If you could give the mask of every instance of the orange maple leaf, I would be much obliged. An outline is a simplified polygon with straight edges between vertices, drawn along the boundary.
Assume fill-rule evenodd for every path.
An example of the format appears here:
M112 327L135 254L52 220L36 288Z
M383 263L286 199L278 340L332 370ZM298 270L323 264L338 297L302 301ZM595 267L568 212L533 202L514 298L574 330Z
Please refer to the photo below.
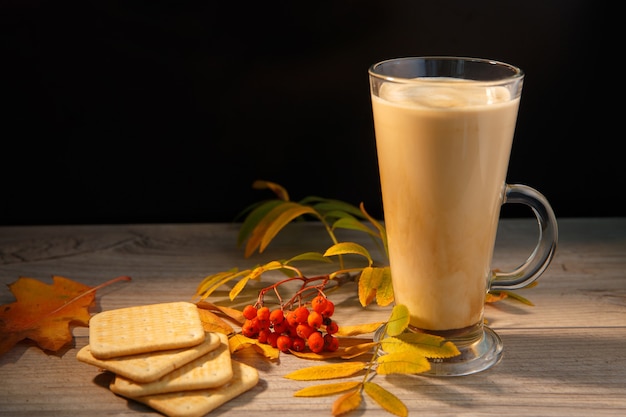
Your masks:
M22 277L8 286L16 298L16 302L0 306L0 355L6 353L16 344L25 339L30 339L36 342L40 348L55 352L73 340L70 328L70 324L87 327L90 317L88 309L94 304L96 291L102 287L121 280L130 280L130 277L123 276L116 278L96 287L90 287L60 276L53 276L53 284L49 285L32 278Z

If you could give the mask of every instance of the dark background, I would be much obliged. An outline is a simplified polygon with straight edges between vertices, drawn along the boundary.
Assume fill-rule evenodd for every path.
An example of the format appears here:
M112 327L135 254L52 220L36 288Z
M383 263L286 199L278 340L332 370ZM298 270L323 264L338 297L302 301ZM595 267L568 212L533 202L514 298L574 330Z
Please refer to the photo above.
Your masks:
M625 215L622 186L626 178L621 143L624 134L616 128L623 105L608 106L623 97L610 89L618 84L602 85L621 68L619 26L609 23L616 12L598 1L380 1L250 2L145 2L0 0L1 52L0 109L1 113L0 224L24 224L230 221L249 204L272 195L250 188L256 178L284 184L294 201L310 194L358 203L362 201L373 215L382 216L367 74L368 65L387 58L414 55L459 55L498 59L524 68L526 77L508 178L509 183L523 182L542 191L552 203L558 217ZM526 216L530 212L505 206L504 216Z

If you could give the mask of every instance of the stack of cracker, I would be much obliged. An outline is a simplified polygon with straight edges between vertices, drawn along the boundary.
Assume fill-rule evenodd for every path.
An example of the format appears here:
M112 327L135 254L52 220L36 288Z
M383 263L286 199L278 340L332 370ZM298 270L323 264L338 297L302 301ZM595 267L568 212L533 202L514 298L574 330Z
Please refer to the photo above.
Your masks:
M258 381L258 373L255 368L231 359L227 336L220 333L205 332L196 305L185 302L174 302L110 310L94 315L90 321L90 343L77 353L78 360L115 373L115 378L109 386L114 393L145 404L170 417L200 417L255 386Z

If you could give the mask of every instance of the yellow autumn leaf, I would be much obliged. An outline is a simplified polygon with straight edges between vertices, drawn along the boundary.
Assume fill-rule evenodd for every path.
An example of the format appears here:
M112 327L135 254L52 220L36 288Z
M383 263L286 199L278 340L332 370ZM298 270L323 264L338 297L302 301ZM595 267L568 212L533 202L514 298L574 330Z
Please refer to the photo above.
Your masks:
M207 298L210 293L206 294L208 290L214 287L216 283L221 282L226 278L228 280L232 276L239 272L237 268L234 268L228 271L221 272L207 276L201 281L196 290L196 296L200 296L204 299Z
M236 334L229 338L229 349L232 354L240 350L255 344L257 343L255 339L249 338L240 334Z
M211 311L199 308L198 311L202 323L203 329L207 332L218 332L227 335L233 334L234 330L231 326Z
M389 266L383 267L372 267L370 266L362 270L358 283L358 294L360 303L364 307L368 305L375 299L379 306L386 306L390 304L394 301L394 296L390 270Z
M358 390L347 393L338 398L333 404L331 411L333 416L338 416L354 410L359 406L362 400L361 392Z
M285 378L304 381L307 380L320 380L346 377L354 375L365 368L367 364L364 362L346 362L344 363L340 363L314 366L300 369L290 373L284 376Z
M297 261L312 261L319 262L332 263L332 260L329 259L322 254L318 252L308 252L301 254L297 255L284 262L285 264L289 264L293 263Z
M201 300L205 300L207 298L218 288L222 285L238 277L247 275L250 271L250 270L237 271L236 267L234 270L229 271L216 274L205 278L199 287L197 291L197 295L201 297Z
M343 229L354 230L362 232L370 235L376 237L378 236L376 232L371 229L367 226L361 221L355 218L350 215L346 215L341 217L333 223L331 229L334 230L339 228ZM328 215L326 216L336 213L334 212L326 214Z
M375 332L385 322L374 322L372 323L340 326L336 336L353 336L371 333Z
M425 357L418 355L411 351L403 351L401 352L390 353L379 357L377 360L378 365L375 371L379 374L418 374L430 370L430 364Z
M371 352L372 348L379 344L376 342L368 342L370 343L365 343L344 348L341 357L343 359L351 359L367 353Z
M298 217L305 214L310 214L318 217L318 213L313 208L295 203L288 202L276 208L282 208L281 212L270 222L261 238L259 246L259 253L262 253L272 240L285 226Z
M196 303L196 304L199 309L218 311L224 314L239 324L243 324L245 320L243 313L239 310L230 307L217 305L206 301L200 301Z
M358 283L358 297L362 307L365 307L371 303L374 299L381 280L382 280L382 272L381 268L376 268L369 266L362 270Z
M265 357L271 360L274 360L279 358L280 354L280 350L271 346L271 345L264 343L257 343L252 345L252 346L257 352L261 354Z
M253 347L256 351L262 354L266 357L270 359L275 359L279 357L279 349L274 348L270 345L258 342L258 340L244 336L240 334L235 334L229 338L229 349L232 354L236 352L249 347Z
M398 304L393 307L392 312L387 324L386 329L386 333L390 336L396 336L402 333L406 330L408 326L410 321L410 317L408 308L404 305Z
M512 291L502 290L492 291L487 294L486 303L493 303L507 298L511 298L516 300L522 303L531 306L535 306L532 302L526 298ZM523 289L528 288L527 286Z
M400 417L404 417L408 416L408 410L404 403L396 396L376 383L370 382L364 382L364 390L366 394L387 411Z
M391 340L392 343L385 342L381 343L386 352L405 350L408 348L412 348L420 354L429 358L448 358L456 356L460 354L458 348L450 341L438 336L421 333L406 332L396 337L386 338ZM394 339L404 344L398 348L393 346Z
M352 389L358 386L362 382L356 381L349 381L345 382L333 383L317 385L301 389L295 392L294 395L296 397L315 397L332 395Z
M278 232L290 222L301 215L306 213L317 214L312 208L290 201L284 201L274 206L260 219L251 232L246 245L244 255L246 258L252 255L258 248L260 254Z
M229 293L229 297L232 302L244 288L247 284L249 280L259 280L264 272L285 268L282 262L276 261L271 261L261 266L257 266L246 275L233 287Z
M231 290L229 293L229 297L230 301L233 301L237 296L244 288L247 283L250 279L250 275L244 277L240 280L237 283Z
M342 358L343 352L344 354L344 349L338 349L338 350L331 352L324 351L317 353L308 350L302 351L289 350L290 353L297 357L302 359L315 360L326 360L336 358Z
M507 296L506 292L500 291L493 291L495 292L491 292L487 293L485 301L487 303L494 303L502 300L506 298L507 298Z
M359 206L360 210L370 223L374 225L378 231L383 243L383 247L386 254L388 258L388 249L387 236L386 231L384 227L379 221L375 219L365 210L364 204L362 201Z
M350 254L355 254L360 255L364 257L368 260L368 265L372 265L373 261L370 255L368 250L362 246L356 243L352 242L340 242L328 248L324 254L324 256L332 256Z
M394 301L394 295L391 277L390 266L385 267L381 268L378 268L382 270L382 274L376 293L376 301L379 306L386 306L390 304Z
M257 189L269 189L276 194L278 198L284 201L289 201L289 196L287 190L282 186L276 183L270 181L260 180L255 180L252 185L252 188Z
M267 200L256 204L243 211L248 212L240 228L237 240L237 247L240 247L250 236L260 223L273 208L284 203L284 200L275 199Z

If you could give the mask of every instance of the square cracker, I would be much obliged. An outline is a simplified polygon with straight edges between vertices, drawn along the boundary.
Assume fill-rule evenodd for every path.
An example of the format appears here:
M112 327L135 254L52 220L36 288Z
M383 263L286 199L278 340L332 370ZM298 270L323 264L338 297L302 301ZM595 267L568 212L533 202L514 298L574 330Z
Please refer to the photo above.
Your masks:
M259 377L258 372L255 368L237 361L233 359L232 363L233 369L233 378L227 383L217 388L203 390L185 391L139 397L135 399L170 417L198 417L203 416L243 393L251 389L258 383Z
M139 383L117 375L109 388L114 392L132 398L141 396L180 391L194 390L218 387L232 380L233 372L227 336L218 332L220 344L216 349L190 362L155 381L144 383Z
M100 359L96 358L91 354L90 345L84 346L77 354L77 359L85 363L110 371L127 378L140 383L145 383L154 381L197 358L207 353L216 349L221 343L221 338L215 333L207 332L204 340L201 344L187 348L145 353L135 355L125 356L107 359Z
M89 325L90 349L93 356L99 359L107 359L115 357L195 346L201 343L205 338L205 332L196 305L188 302L173 302L116 309L102 312L95 315L90 319Z

